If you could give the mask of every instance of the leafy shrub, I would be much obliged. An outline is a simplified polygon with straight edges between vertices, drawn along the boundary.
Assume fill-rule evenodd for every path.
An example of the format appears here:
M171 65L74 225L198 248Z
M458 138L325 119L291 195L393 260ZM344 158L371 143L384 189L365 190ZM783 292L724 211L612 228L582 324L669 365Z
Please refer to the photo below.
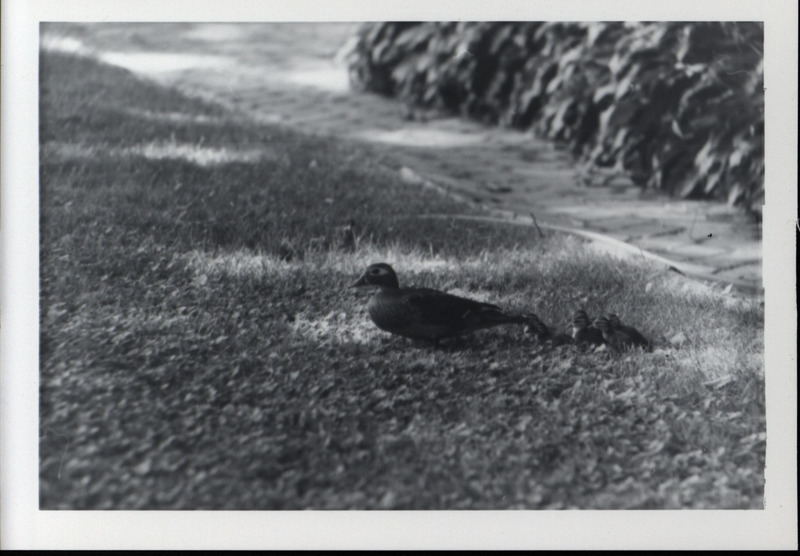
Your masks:
M560 23L556 22L393 22L363 24L347 53L352 84L359 89L397 97L421 106L460 114L484 121L524 129L533 128L541 135L564 144L591 168L608 167L624 173L641 186L661 189L685 198L727 198L728 202L759 212L764 194L763 26L755 22Z

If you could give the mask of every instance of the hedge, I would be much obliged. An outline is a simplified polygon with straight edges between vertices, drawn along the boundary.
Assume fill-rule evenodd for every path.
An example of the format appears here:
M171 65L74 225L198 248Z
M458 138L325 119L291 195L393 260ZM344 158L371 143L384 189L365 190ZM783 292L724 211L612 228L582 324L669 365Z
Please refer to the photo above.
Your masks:
M591 170L601 168L624 173L640 186L660 189L685 198L719 198L759 213L764 197L763 25L756 22L604 22L582 23L540 22L390 22L363 24L346 52L351 82L356 88L401 98L416 105L521 129L533 128L540 135L564 144Z

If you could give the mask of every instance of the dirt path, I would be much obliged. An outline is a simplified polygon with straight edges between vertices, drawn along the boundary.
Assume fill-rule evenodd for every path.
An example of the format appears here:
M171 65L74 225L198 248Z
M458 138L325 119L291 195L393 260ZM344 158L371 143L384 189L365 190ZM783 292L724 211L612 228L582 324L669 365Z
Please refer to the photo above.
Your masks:
M761 236L759 226L735 210L719 203L670 200L652 193L645 193L618 177L604 187L586 187L574 161L548 143L524 133L484 126L454 118L424 120L396 101L352 91L348 85L346 67L334 59L337 51L358 26L353 24L168 24L55 24L42 27L45 39L57 38L55 47L80 50L191 94L204 96L252 113L258 120L283 124L304 131L367 142L408 181L421 181L489 207L497 218L514 218L520 222L531 222L533 214L539 227L577 234L617 250L655 259L696 278L731 284L746 292L761 292Z

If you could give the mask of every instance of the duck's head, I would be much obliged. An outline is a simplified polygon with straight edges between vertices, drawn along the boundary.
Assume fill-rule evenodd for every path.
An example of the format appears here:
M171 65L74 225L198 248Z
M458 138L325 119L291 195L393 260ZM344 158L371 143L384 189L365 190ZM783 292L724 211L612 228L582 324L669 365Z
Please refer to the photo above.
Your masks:
M593 323L594 327L598 329L603 332L609 332L613 329L610 322L609 319L603 316L599 316Z
M386 288L395 289L399 289L399 283L395 272L392 267L385 263L376 263L369 266L358 280L349 287L357 287L376 286Z
M610 325L612 329L617 329L621 328L622 325L621 320L616 314L612 314L608 316L608 320Z

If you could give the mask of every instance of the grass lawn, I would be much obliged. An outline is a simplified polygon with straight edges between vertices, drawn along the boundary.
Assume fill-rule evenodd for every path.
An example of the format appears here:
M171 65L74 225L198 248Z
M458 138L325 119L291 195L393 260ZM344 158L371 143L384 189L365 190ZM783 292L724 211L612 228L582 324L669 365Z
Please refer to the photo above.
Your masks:
M763 366L763 301L686 281L644 261L616 259L572 238L554 235L541 238L529 227L418 217L427 214L481 214L435 192L406 184L369 149L274 127L135 78L126 71L70 55L44 52L41 57L40 136L41 189L40 502L42 509L370 509L762 508L766 432ZM402 284L424 285L496 303L511 311L533 312L560 329L575 309L617 313L654 340L655 350L624 355L566 347L548 349L516 327L497 328L430 348L377 330L366 315L367 292L347 289L369 263L392 263Z

